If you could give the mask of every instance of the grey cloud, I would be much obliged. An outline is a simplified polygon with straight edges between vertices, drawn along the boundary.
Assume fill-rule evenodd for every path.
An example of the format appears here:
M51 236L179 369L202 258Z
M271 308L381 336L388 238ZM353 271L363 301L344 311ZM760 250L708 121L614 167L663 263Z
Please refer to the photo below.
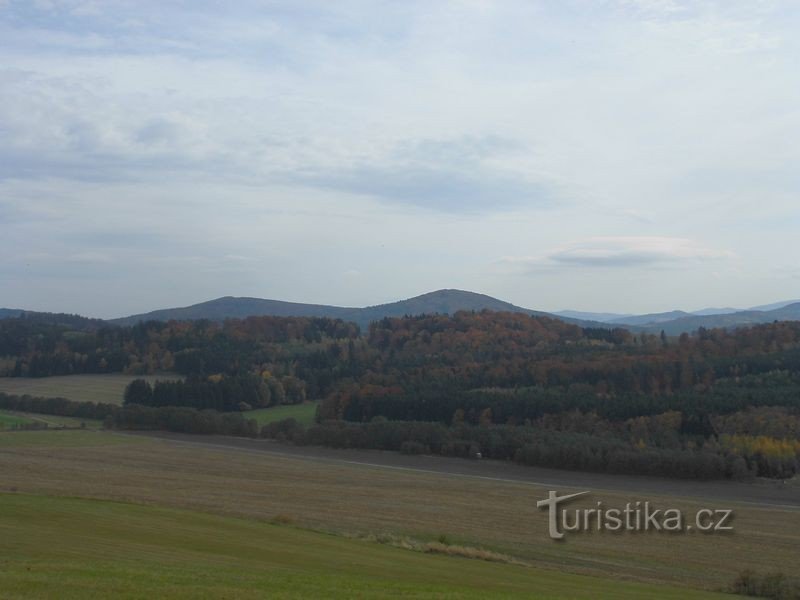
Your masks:
M563 266L619 268L641 266L654 266L731 258L735 256L730 252L709 248L686 238L651 236L621 236L617 237L596 237L571 243L538 257L506 257L501 261L506 264L518 265L535 270L551 267Z
M138 131L135 136L136 141L146 144L156 144L162 142L173 142L177 140L181 134L180 127L176 124L164 118L154 118L145 123Z
M486 212L525 204L529 206L547 206L553 203L551 195L543 185L487 168L470 169L468 173L451 169L411 165L379 166L362 165L356 168L336 171L311 173L297 177L298 182L317 187L367 195L383 202L420 207L449 212Z
M430 161L441 165L462 166L466 163L474 163L478 161L506 155L525 150L525 145L516 140L496 135L477 136L467 135L453 139L431 139L417 140L399 143L392 154L397 159Z
M0 70L0 77L9 83L0 94L0 126L7 133L5 146L0 150L0 179L32 179L50 177L97 182L161 180L167 172L174 178L203 176L230 181L248 181L256 184L285 183L363 195L385 203L420 207L447 212L479 213L519 206L544 207L553 203L552 189L534 177L506 167L509 162L530 152L520 141L497 135L467 135L425 139L412 138L379 142L387 147L371 152L368 160L362 144L340 147L339 140L298 133L286 135L268 122L261 128L231 130L226 120L239 113L253 118L261 105L247 100L220 100L213 104L191 102L182 110L166 97L151 98L142 104L127 96L114 94L103 88L86 87L68 78L45 77ZM161 98L165 108L154 115L147 108ZM34 110L41 118L26 117L25 107Z
M578 251L565 251L552 254L548 258L553 261L560 263L584 266L593 266L620 267L651 264L668 260L662 255L649 252L625 251L618 251L611 253L597 255L589 254Z
M533 180L514 171L497 166L507 157L524 150L524 146L514 140L497 136L464 136L454 139L437 139L411 140L398 143L383 157L378 157L372 162L361 161L353 166L300 171L291 175L297 182L316 187L366 195L386 203L415 206L446 212L478 213L506 209L522 205L529 207L546 207L555 203L553 190L543 182Z

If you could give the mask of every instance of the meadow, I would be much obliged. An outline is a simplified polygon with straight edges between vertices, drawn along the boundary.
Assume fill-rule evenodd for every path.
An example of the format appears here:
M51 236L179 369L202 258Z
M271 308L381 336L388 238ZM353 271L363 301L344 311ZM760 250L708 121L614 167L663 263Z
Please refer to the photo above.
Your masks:
M317 408L319 402L305 402L301 404L284 405L247 411L242 414L247 418L256 419L259 426L289 418L293 418L303 425L308 426L313 423Z
M10 377L0 377L0 392L15 395L28 395L38 397L61 397L76 401L90 401L98 403L122 404L125 389L129 383L135 379L144 379L152 383L158 380L169 380L182 379L181 375L173 374L151 375L140 376L117 374L91 374L83 375L55 376L38 378Z
M44 431L0 433L0 492L49 497L47 511L65 511L76 516L75 530L93 539L92 544L108 549L120 535L113 524L128 509L144 528L151 518L153 531L164 531L161 550L126 541L124 552L151 552L163 558L153 569L153 578L167 583L186 575L187 586L193 581L189 546L202 550L203 559L220 565L219 586L239 583L255 590L274 585L283 593L313 594L308 585L332 585L337 580L352 596L388 588L411 596L468 597L467 586L483 594L589 597L697 597L728 589L740 570L795 572L800 544L800 511L724 503L735 510L735 533L722 535L682 534L579 534L559 544L547 538L547 515L535 508L536 500L546 497L547 489L534 485L312 460L98 431ZM59 581L74 581L77 590L97 579L100 586L113 585L94 566L93 552L74 545L57 556L13 535L2 535L5 544L14 544L21 565L37 557L53 565L53 576L39 573L43 590ZM413 540L423 543L444 539L447 543L506 555L526 566L423 554L374 543L374 539ZM89 535L79 523L82 509L59 508L61 502L101 499L87 505L103 512L107 502L143 505L125 509ZM587 506L600 499L607 505L620 505L631 500L647 500L692 512L707 502L597 491ZM178 516L227 525L210 517L241 519L241 535L192 532ZM139 577L131 557L107 555L108 571L122 577L119 590L124 593L124 573ZM70 516L40 525L56 539L70 540ZM24 588L26 575L14 566L2 574ZM165 517L176 518L173 530L185 546L173 545ZM293 579L275 579L265 572L293 568ZM272 538L280 540L282 559L276 558L266 550ZM208 582L209 566L198 560L198 581ZM214 589L207 597L248 594ZM335 561L311 540L325 540ZM406 572L390 569L393 560L405 565ZM262 561L264 574L253 568L252 560ZM265 525L276 519L293 527ZM297 565L286 564L289 556L296 557ZM648 587L630 588L631 581ZM163 508L188 512L164 513ZM27 523L17 515L13 522Z
M21 415L5 411L0 411L0 429L9 429L15 426L31 424L32 420Z

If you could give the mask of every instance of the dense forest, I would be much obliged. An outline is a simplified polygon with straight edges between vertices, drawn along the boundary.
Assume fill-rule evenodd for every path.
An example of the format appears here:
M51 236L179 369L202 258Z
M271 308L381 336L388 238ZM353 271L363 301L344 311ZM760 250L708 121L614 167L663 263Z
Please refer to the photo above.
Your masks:
M442 316L387 318L372 324L363 336L356 325L335 319L258 317L221 322L148 322L129 327L77 326L68 322L20 318L0 321L0 376L29 376L121 372L138 375L172 370L185 376L184 380L151 384L139 379L126 390L125 407L156 410L172 407L230 412L321 398L316 425L306 430L289 423L284 430L263 433L298 442L461 455L477 454L538 465L696 477L793 476L798 466L798 416L800 412L800 322L780 322L734 330L714 329L673 337L618 329L584 328L543 317L484 311ZM114 417L122 427L134 422L122 413Z

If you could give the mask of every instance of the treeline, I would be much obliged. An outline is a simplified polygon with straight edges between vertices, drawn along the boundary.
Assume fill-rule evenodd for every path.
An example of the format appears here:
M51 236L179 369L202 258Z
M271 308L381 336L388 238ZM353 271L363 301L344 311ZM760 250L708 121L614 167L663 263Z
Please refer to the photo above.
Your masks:
M106 427L123 430L162 430L174 432L194 434L212 434L251 437L257 437L259 433L258 423L253 419L246 419L239 413L222 413L212 410L202 410L186 407L167 406L163 407L152 407L137 405L128 405L115 410L105 421Z
M134 404L154 407L181 406L222 411L242 411L282 404L293 404L302 403L306 398L305 383L294 376L285 376L279 379L265 372L259 375L251 373L233 376L214 375L205 378L193 376L185 380L157 381L152 385L144 379L136 379L127 386L124 395L124 404Z
M44 398L25 395L18 396L0 393L0 409L40 414L46 414L79 418L102 420L118 409L114 404L98 403L87 401L75 401L64 398Z
M17 396L0 393L0 409L23 412L102 420L106 428L129 430L163 430L182 433L231 435L238 436L257 437L259 433L257 422L252 419L247 419L240 413L221 413L217 411L174 406L154 407L131 404L123 406L85 401L75 401L63 398L43 398L27 396Z
M407 392L398 387L368 386L354 385L342 388L324 400L320 409L323 418L367 422L378 415L392 420L416 420L449 423L459 419L475 425L487 418L494 424L522 424L549 414L577 411L585 413L593 412L608 420L621 420L673 411L691 414L698 410L719 415L733 413L747 408L768 406L800 408L800 372L777 371L770 373L720 380L714 387L679 391L671 394L651 394L626 392L613 395L597 393L593 387L585 384L574 384L567 386L470 390L448 389Z
M533 428L498 425L448 427L438 423L401 421L395 422L378 419L369 423L351 423L332 421L317 424L305 429L292 419L266 426L264 436L286 439L298 444L322 445L331 447L390 450L413 454L432 454L468 458L480 455L485 458L515 461L522 464L563 469L682 478L711 479L743 479L757 474L742 455L721 447L704 447L697 449L642 449L613 438L584 434L537 430Z
M215 434L253 437L262 436L296 443L348 448L367 448L460 457L483 457L545 467L591 471L702 479L740 479L755 476L789 478L796 474L800 465L800 441L787 437L772 437L775 425L764 419L765 415L784 423L784 429L776 433L794 432L800 424L800 413L787 409L752 409L720 419L698 414L687 416L675 411L648 417L641 416L621 422L610 421L592 413L575 412L544 415L538 419L521 425L495 425L486 417L477 426L458 419L449 425L437 422L391 421L379 416L369 422L323 421L306 429L293 419L269 424L259 430L257 422L237 412L228 413L185 406L148 406L130 403L123 406L74 401L62 398L38 398L0 394L0 409L103 420L105 427L126 430L160 430L197 434Z

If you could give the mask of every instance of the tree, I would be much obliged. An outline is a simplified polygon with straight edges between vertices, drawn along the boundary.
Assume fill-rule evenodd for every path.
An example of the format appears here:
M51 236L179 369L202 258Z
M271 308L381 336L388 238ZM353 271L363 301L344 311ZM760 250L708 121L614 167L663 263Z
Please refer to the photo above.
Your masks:
M134 404L149 405L152 403L153 391L150 383L143 379L136 379L127 386L124 395L124 404Z

